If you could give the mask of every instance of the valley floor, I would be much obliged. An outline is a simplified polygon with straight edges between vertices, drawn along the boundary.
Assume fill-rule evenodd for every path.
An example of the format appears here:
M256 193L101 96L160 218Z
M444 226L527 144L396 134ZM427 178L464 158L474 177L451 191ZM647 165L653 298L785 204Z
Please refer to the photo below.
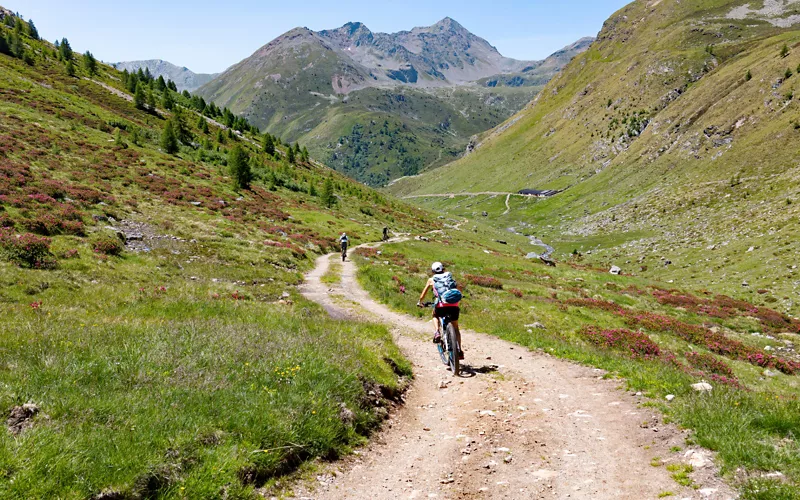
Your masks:
M719 478L708 451L694 447L684 449L686 435L674 426L663 422L658 411L645 407L643 398L620 389L620 382L603 378L605 372L552 357L488 335L466 330L462 333L467 366L461 377L454 378L442 365L431 342L432 324L395 312L371 299L357 282L355 263L343 263L340 280L320 279L330 275L330 256L323 256L308 275L302 293L325 307L332 316L378 320L392 327L397 342L414 367L415 379L404 404L373 443L348 461L324 467L315 484L298 486L293 493L299 497L326 498L539 498L643 499L670 496L677 498L733 498L738 496ZM688 463L694 462L693 488L682 486L671 477L676 471L689 470Z

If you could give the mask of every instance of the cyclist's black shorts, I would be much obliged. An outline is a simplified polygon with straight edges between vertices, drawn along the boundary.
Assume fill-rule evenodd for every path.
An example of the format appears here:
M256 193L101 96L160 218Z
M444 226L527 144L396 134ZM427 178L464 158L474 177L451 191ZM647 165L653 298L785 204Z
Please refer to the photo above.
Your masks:
M434 308L434 316L438 318L446 318L450 322L459 320L460 312L460 307L454 306L456 307L440 307Z

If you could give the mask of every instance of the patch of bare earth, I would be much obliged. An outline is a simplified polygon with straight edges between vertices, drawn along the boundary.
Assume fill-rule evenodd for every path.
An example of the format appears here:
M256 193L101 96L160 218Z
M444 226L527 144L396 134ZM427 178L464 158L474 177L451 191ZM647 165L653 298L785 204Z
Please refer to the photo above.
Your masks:
M675 498L735 499L736 493L719 478L710 452L699 450L703 463L692 453L670 451L673 446L685 447L683 431L662 422L658 413L640 406L641 398L619 389L619 382L603 379L603 371L560 360L483 334L464 330L465 374L454 378L440 361L431 341L432 325L392 311L372 300L356 281L356 267L350 262L344 263L341 285L331 287L319 281L329 266L328 256L320 258L302 290L305 296L323 305L332 315L380 321L392 327L397 343L414 366L415 380L406 396L406 404L391 415L382 432L366 447L344 461L323 465L316 481L295 485L294 496L301 498L329 499L450 498L521 498L638 499L657 498L660 493L672 492ZM692 476L698 488L681 487L664 467L650 465L657 457L664 463L695 460L698 466Z

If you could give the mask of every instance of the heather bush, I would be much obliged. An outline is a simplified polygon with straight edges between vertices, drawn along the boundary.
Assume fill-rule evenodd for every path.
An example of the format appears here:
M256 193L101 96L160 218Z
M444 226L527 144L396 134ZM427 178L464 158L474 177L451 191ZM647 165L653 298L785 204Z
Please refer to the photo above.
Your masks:
M686 361L693 367L708 372L724 376L730 378L734 378L733 370L725 363L712 355L693 351L686 354Z
M39 269L51 269L57 266L57 262L50 251L51 240L45 237L41 237L30 233L20 235L15 233L9 229L0 229L0 252L4 259L21 267L25 267Z
M498 289L502 289L503 285L501 281L493 277L489 276L485 276L466 274L463 276L468 283L487 288Z
M625 329L603 330L593 326L586 326L578 332L580 336L597 347L607 350L620 350L628 353L635 358L657 358L661 353L659 346L644 333Z
M108 233L96 233L91 239L91 245L93 250L96 254L117 256L123 252L124 246L120 238L115 235Z

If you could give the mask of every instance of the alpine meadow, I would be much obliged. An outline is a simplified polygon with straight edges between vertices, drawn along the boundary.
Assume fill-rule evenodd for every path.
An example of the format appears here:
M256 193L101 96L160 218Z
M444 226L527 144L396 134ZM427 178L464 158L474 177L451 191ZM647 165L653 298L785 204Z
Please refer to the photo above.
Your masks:
M174 24L174 32L127 42L128 25L106 46L84 47L111 17L125 18L122 6L57 5L46 0L30 0L30 13L0 8L0 413L0 498L19 499L460 499L800 499L800 272L798 268L800 199L800 0L636 0L626 6L606 0L527 5L514 0L454 7L411 0L399 13L382 5L280 5L266 11L248 1L231 3L223 13L199 2L183 19L169 6L147 6ZM244 60L216 60L201 73L163 60L189 64L201 49L199 32L241 18L241 33L213 43L242 45L250 21L263 23L261 48L239 47ZM505 57L507 46L531 49L547 39L565 47L544 59ZM395 28L413 18L422 26L384 33L367 28Z

